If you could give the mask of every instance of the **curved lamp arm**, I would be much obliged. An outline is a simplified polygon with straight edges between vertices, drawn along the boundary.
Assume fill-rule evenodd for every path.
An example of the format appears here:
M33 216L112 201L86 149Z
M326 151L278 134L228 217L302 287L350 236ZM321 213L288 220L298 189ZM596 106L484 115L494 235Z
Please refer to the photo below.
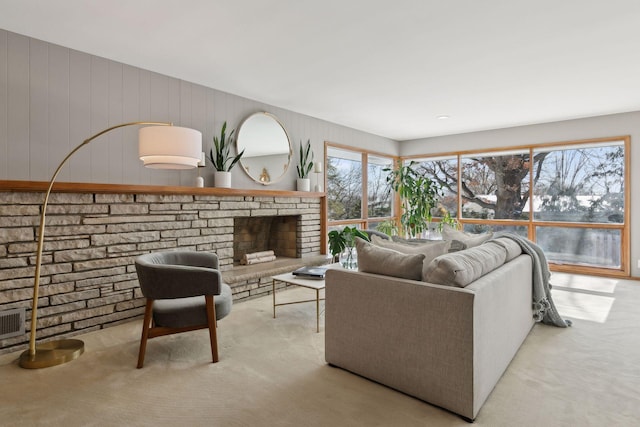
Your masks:
M46 355L39 359L36 356L37 308L38 304L40 277L44 238L46 210L48 203L49 197L58 174L69 158L81 148L102 135L118 128L137 125L145 125L174 126L169 122L130 122L110 127L86 139L66 156L59 165L52 176L41 207L41 212L37 251L34 283L33 292L32 311L29 349L22 354L20 361L21 367L36 368L50 366L63 363L76 358L82 353L84 346L79 349L76 349L74 355ZM47 349L49 351L64 353L64 351ZM69 341L78 341L76 340L66 340Z

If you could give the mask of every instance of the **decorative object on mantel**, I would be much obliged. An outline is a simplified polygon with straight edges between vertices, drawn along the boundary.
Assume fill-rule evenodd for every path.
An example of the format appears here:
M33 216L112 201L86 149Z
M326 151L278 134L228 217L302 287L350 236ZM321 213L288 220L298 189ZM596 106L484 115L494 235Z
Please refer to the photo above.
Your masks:
M314 187L315 192L323 192L323 183L320 182L320 177L319 177L323 172L323 167L322 162L315 162L314 172L316 176L316 182L315 189Z
M231 170L240 159L244 153L244 149L233 158L230 152L230 148L233 143L233 135L235 129L230 132L228 138L226 136L226 120L222 127L220 137L214 136L214 147L210 149L210 159L215 170L214 177L214 184L216 187L227 188L231 188Z
M20 357L19 363L21 367L30 369L50 367L68 362L77 358L84 352L84 343L76 339L65 339L46 342L36 347L37 315L40 275L44 242L46 208L55 181L61 169L70 157L81 148L100 136L111 131L122 127L138 125L150 125L139 130L139 156L145 167L160 169L188 169L196 167L200 159L200 154L202 150L202 136L200 132L192 129L175 126L171 123L159 122L131 122L114 126L104 130L86 139L65 157L54 172L45 195L41 210L35 271L31 320L31 325L29 349L23 352Z
M338 262L345 268L354 270L358 268L357 257L357 252L355 246L355 237L359 237L366 241L370 241L368 235L355 227L346 226L341 230L333 230L328 233L328 239L329 249L334 259L338 256Z
M290 139L283 124L272 114L265 112L258 112L250 115L239 126L236 139L236 148L238 152L245 150L244 156L239 160L242 168L253 181L262 185L270 185L277 182L285 176L290 164L293 152Z
M300 191L310 192L310 179L308 176L314 164L313 161L314 154L311 148L310 140L308 140L306 145L303 149L303 145L302 141L300 142L299 153L299 164L297 167L298 178L297 181L297 190Z
M200 160L197 165L198 175L196 178L196 187L200 188L204 187L204 179L201 175L200 168L202 168L206 166L205 153L201 152Z
M276 260L275 254L273 250L269 250L267 251L263 251L245 254L243 256L240 262L243 265L249 265L261 263L268 262Z

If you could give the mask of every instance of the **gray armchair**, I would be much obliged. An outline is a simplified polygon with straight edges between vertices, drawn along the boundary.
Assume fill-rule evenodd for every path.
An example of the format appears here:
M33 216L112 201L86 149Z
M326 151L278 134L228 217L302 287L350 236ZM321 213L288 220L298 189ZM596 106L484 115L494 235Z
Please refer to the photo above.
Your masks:
M230 287L222 281L221 273L218 269L218 257L212 253L188 251L173 251L169 252L159 252L141 255L134 261L141 289L146 301L144 320L137 368L143 368L147 340L155 337L200 329L208 328L210 339L213 363L218 362L217 335L216 329L218 321L230 313L232 305L232 293Z

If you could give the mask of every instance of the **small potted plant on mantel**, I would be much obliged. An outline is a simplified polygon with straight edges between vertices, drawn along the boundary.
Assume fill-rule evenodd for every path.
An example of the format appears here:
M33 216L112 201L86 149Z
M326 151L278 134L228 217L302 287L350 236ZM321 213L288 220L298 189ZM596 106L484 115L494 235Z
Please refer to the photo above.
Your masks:
M222 127L220 137L213 136L214 146L210 151L210 159L215 170L214 177L214 182L216 187L229 188L231 187L231 170L240 159L244 153L244 149L233 158L230 152L230 148L233 143L233 134L235 129L231 131L227 138L226 133L226 120Z
M300 142L299 153L299 164L297 167L297 172L298 176L297 183L297 191L310 191L310 179L308 176L314 164L313 161L314 154L311 148L310 140L308 140L306 145L303 149L303 145L302 141Z

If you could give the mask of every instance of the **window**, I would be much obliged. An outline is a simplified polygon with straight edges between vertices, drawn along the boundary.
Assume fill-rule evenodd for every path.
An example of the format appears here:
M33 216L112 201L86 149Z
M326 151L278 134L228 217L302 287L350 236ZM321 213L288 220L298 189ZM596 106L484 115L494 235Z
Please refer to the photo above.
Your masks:
M620 143L613 145L571 148L554 150L536 151L534 155L540 159L537 166L534 199L536 203L536 219L545 221L617 223L622 223L624 216L624 146Z
M458 207L458 159L457 156L454 157L431 158L420 161L419 166L419 171L422 170L424 174L437 181L443 190L444 195L441 199L441 206L433 213L434 217L442 217L446 211L453 217L457 217Z
M362 157L360 153L340 149L330 148L327 151L327 189L328 215L329 221L349 220L362 218L362 202L363 196L362 191L363 187L362 176Z
M376 228L378 224L393 219L394 211L393 203L394 195L390 186L386 182L386 173L384 169L393 165L394 157L352 149L334 146L327 144L327 172L327 187L328 229L333 229L348 225L354 225L360 229Z
M526 237L538 243L545 251L550 262L555 264L555 269L589 273L597 272L612 274L628 274L629 234L628 214L625 210L628 200L628 165L627 154L630 141L627 137L596 141L521 147L506 151L481 151L448 156L409 159L419 162L419 170L442 186L445 194L437 211L456 217L466 231L476 233L488 231L509 231Z
M512 152L499 152L488 154L481 154L461 157L462 179L461 191L462 199L462 218L500 219L526 219L529 215L529 150Z
M578 228L564 227L540 226L536 228L537 242L544 251L549 261L559 264L569 264L609 268L621 268L621 230L596 228L597 227L586 228L582 227Z
M391 168L393 165L392 159L372 155L368 155L367 192L367 204L368 218L378 218L391 217L393 213L392 208L393 193L391 187L386 181L387 172L384 171L385 168Z

